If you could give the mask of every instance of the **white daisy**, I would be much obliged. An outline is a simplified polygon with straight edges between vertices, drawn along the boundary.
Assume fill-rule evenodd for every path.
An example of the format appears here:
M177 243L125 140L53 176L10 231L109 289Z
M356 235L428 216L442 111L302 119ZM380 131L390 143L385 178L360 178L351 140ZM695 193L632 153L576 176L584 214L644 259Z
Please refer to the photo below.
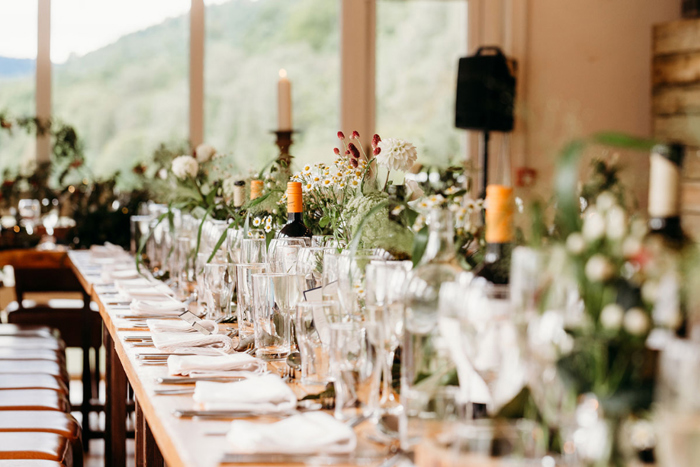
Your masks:
M261 225L261 219L259 218L254 218L253 223L254 226L257 227Z

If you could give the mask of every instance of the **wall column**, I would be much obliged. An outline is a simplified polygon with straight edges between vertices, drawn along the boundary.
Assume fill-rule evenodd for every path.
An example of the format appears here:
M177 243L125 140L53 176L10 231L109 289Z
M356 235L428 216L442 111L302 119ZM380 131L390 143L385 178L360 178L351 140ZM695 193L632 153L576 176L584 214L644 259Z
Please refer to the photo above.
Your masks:
M341 0L341 129L348 137L353 130L357 130L360 134L363 145L368 147L375 130L375 109L376 105L375 90L375 67L376 5L375 0Z
M193 148L200 144L204 141L204 56L205 22L205 9L203 0L192 0L190 14L190 52L189 75L189 136L190 142Z
M35 98L36 112L36 117L40 120L41 124L46 124L51 117L51 70L50 45L51 33L50 29L51 23L51 0L38 0L38 34L36 68L36 94ZM51 139L49 134L40 135L37 131L36 148L36 159L38 163L46 162L50 161L51 155Z

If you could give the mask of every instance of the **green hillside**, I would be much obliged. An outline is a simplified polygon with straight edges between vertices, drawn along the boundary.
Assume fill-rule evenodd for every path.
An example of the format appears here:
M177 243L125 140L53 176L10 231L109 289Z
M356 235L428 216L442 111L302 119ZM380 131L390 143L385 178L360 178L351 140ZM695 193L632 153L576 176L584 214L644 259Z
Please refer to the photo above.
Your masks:
M286 68L293 83L294 125L300 131L292 148L298 162L330 157L339 123L339 39L338 2L328 0L236 0L207 7L205 75L206 97L206 141L231 155L239 169L251 168L275 156L274 139L270 132L276 127L276 83L279 69ZM181 142L187 138L188 88L188 17L183 16L123 37L109 46L54 67L53 114L75 126L85 142L88 164L97 175L105 176L146 159L160 142ZM452 128L456 59L463 48L465 2L379 2L377 59L378 131L416 142L424 158L443 163L459 154L462 135ZM0 79L0 107L18 115L33 113L33 76ZM0 139L0 166L16 165L20 155L34 152L30 139L19 136Z

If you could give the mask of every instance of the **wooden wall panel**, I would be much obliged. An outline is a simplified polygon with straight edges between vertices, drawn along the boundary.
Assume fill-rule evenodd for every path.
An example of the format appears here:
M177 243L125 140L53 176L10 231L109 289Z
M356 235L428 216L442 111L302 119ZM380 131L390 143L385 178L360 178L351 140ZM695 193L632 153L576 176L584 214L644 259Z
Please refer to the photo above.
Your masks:
M689 146L683 168L683 179L681 191L681 201L684 229L694 238L700 242L700 154L697 148L700 148L700 19L674 21L656 25L653 32L652 84L652 107L654 136L661 140L681 142Z

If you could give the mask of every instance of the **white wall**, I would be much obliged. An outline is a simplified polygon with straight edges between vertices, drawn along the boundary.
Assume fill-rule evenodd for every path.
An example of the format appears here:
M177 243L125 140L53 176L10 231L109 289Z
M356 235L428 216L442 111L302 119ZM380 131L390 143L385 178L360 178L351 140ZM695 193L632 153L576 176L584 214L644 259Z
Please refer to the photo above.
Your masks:
M681 0L530 0L527 18L527 49L524 64L526 76L524 114L526 137L526 164L538 171L536 192L546 193L545 187L551 186L556 153L565 142L575 137L603 130L618 130L641 136L651 136L651 41L653 24L680 18ZM648 180L648 163L646 158L635 158L625 155L623 160L629 168L626 178L631 180L643 206Z

